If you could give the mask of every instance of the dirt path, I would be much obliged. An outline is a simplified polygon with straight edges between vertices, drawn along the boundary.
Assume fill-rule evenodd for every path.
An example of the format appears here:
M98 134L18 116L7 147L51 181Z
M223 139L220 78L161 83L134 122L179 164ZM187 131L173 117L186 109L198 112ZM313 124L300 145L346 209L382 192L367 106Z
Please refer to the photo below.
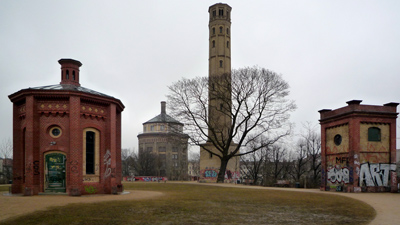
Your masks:
M154 198L164 195L160 192L146 191L141 191L131 190L130 193L119 195L90 195L78 197L72 197L65 195L53 195L19 196L11 196L3 195L7 192L0 192L0 222L11 217L18 216L36 211L37 210L45 210L50 207L55 206L62 206L66 205L70 203L89 203L105 201L124 200L137 200L150 198Z
M246 188L263 189L278 190L289 191L304 192L337 195L344 196L359 200L364 202L372 206L376 211L377 215L374 219L369 225L389 225L400 224L400 212L399 214L400 206L400 193L349 193L331 192L321 191L317 189L311 189L289 188L274 188L270 187L250 186L245 185L225 184L207 184L193 183L191 184L208 185L219 186L239 188Z

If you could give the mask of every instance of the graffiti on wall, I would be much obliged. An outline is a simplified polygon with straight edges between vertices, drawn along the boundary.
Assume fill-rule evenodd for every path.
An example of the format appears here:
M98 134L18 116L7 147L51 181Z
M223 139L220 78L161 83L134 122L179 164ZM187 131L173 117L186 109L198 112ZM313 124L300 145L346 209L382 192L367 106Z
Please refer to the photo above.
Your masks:
M137 177L133 177L133 180L132 177L130 181L137 181L152 182L167 181L167 178L165 177L149 176L141 176Z
M396 164L378 163L363 163L360 168L359 175L359 185L362 186L389 186L390 172L396 170Z
M205 169L200 171L201 176L205 179L212 180L217 179L219 171L219 169L211 168L207 168ZM234 179L239 179L240 177L240 173L241 172L237 171L226 170L225 173L225 179L231 180Z
M329 169L328 169L327 173L328 181L330 181L332 183L343 183L347 184L350 183L350 172L348 168L346 167L341 168L341 167L337 165L333 167Z
M104 165L106 165L106 167L104 177L106 178L110 176L112 171L111 168L111 155L110 150L107 150L105 155L104 156Z
M33 166L34 170L34 175L40 175L39 166L39 161L34 161L33 165L35 166Z
M240 172L236 171L234 171L226 170L225 175L225 179L227 179L231 180L232 179L236 180L240 178Z
M218 170L214 169L205 169L203 173L205 178L217 178L218 174Z

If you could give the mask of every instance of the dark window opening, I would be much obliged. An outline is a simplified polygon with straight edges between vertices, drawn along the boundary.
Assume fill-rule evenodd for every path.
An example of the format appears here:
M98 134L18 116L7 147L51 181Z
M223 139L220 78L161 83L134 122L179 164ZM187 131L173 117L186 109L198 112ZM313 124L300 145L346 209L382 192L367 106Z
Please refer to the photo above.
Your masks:
M69 79L69 70L66 70L66 79Z
M216 15L216 10L214 10L212 14L215 18Z
M381 141L381 130L379 128L375 127L370 127L368 130L368 141Z
M213 92L215 89L215 85L216 84L212 83L212 88Z
M73 71L72 74L72 79L75 80L75 71Z
M227 41L227 48L229 48L229 41Z
M213 49L215 46L215 41L213 39L212 44Z
M223 31L223 27L220 27L220 33L224 32Z
M224 10L223 9L219 9L219 16L223 16L224 12L223 14Z
M213 26L212 31L213 36L215 33L215 28Z
M219 61L220 65L220 68L224 67L223 66L223 61L221 60Z
M209 158L211 159L213 156L211 152Z
M222 112L223 108L223 104L220 104L220 109Z
M95 165L95 133L91 131L87 131L86 134L86 174L95 174L95 169L94 171Z
M341 144L342 140L342 136L338 134L334 136L334 142L336 146L339 146Z

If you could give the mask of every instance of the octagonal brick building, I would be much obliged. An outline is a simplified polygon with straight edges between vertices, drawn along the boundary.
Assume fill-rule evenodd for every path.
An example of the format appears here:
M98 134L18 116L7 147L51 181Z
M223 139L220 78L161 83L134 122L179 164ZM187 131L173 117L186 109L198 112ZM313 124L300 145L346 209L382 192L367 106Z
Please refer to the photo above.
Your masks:
M13 104L13 176L12 193L22 193L26 195L36 195L40 193L64 193L74 196L97 193L116 194L123 190L121 182L121 116L124 106L120 100L108 95L82 87L79 82L80 75L79 70L81 62L71 59L60 59L61 69L61 80L60 84L23 89L9 96L9 98Z

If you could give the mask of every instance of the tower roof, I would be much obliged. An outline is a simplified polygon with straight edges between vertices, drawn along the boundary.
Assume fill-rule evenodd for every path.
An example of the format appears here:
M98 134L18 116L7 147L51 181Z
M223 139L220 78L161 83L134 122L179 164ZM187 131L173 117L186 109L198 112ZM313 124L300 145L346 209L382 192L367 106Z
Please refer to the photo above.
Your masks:
M167 114L166 113L166 103L167 102L163 101L161 103L161 114L160 114L144 123L142 124L155 123L173 123L183 125L182 123L176 120Z
M88 94L96 96L102 99L107 99L107 101L112 101L117 103L123 111L124 106L120 100L109 95L80 86L79 79L80 76L79 71L79 67L83 64L77 60L71 59L61 59L58 61L61 65L61 80L60 84L50 85L35 87L31 87L18 91L8 96L12 102L17 101L22 97L26 95L32 94L37 95L60 95L71 94L72 92L76 92L84 94Z

